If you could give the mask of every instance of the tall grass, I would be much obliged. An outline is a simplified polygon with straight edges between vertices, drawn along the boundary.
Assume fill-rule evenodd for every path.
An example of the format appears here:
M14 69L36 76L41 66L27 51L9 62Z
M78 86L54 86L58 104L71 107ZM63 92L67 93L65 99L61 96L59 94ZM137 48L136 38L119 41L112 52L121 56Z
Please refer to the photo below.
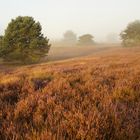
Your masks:
M83 140L136 140L140 139L140 52L138 48L136 51L125 52L123 53L119 52L115 55L103 56L95 58L80 59L68 62L45 65L39 65L28 67L19 68L8 73L1 72L0 89L0 140L20 140L24 139L31 140L72 140L76 139Z

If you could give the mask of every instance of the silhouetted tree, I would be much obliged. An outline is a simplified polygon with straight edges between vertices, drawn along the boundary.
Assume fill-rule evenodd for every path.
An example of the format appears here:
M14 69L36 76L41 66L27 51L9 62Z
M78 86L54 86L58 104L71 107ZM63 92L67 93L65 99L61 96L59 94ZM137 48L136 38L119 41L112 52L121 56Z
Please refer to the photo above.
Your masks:
M139 46L140 44L140 21L136 20L138 21L135 21L129 24L125 30L120 34L122 40L122 44L127 47L128 46Z
M49 41L46 37L45 38L41 32L42 29L40 23L35 21L32 17L27 17L29 16L22 17L20 16L15 19L12 19L12 20L9 24L6 30L5 29L5 34L2 40L3 40L3 46L0 50L0 56L4 58L6 60L16 60L21 61L25 63L32 62L36 62L38 61L48 53L50 46Z
M89 34L86 34L79 37L79 45L93 45L94 43L93 39L94 37L93 36Z
M73 31L69 30L70 31L66 31L64 34L64 40L63 38L64 43L66 43L68 45L75 45L77 42L77 37L75 33Z

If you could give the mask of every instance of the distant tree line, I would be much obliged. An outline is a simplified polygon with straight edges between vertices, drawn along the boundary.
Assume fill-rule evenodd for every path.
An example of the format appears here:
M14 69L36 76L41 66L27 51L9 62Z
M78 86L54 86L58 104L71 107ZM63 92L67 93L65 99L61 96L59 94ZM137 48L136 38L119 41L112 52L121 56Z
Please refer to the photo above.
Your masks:
M121 32L120 36L122 41L122 46L127 47L140 46L140 20L135 20L137 21L132 22L129 24L128 25L125 30ZM77 37L75 33L71 31L67 31L64 35L64 40L68 40L66 41L67 43L69 39L69 43L72 42L81 46L93 45L95 44L94 37L90 34L85 34L81 36L77 39Z
M94 39L94 37L90 34L85 34L81 36L78 38L77 37L77 36L73 31L69 30L70 31L66 31L64 34L64 39L62 40L65 44L74 45L78 45L85 46L90 45L88 46L93 45L95 44Z
M120 36L122 41L122 45L125 47L131 47L140 46L140 20L137 20L129 24L128 25L125 30L121 32ZM68 40L66 41L67 43L69 39L69 43L72 42L74 43L82 46L93 45L95 44L94 37L90 34L85 34L81 36L77 39L77 37L75 33L71 31L67 31L64 35L64 40Z

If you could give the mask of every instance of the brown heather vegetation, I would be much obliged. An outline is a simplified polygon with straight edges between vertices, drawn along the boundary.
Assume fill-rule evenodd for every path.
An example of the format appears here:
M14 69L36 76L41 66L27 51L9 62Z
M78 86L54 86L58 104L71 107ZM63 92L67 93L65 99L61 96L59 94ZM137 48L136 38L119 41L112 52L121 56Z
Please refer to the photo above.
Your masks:
M92 57L78 58L74 60L70 60L61 62L55 62L48 64L33 65L20 68L1 70L0 75L0 140L21 140L25 139L30 140L86 140L140 140L140 48L125 48L123 49L118 49Z

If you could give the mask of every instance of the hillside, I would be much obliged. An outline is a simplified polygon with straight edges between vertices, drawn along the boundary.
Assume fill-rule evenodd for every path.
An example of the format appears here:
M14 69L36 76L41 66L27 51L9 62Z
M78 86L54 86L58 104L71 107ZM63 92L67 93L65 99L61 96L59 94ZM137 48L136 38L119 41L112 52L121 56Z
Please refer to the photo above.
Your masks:
M63 46L58 46L54 44L51 48L47 58L47 60L52 61L61 60L73 58L81 57L89 55L94 55L102 52L102 53L114 48L117 48L121 45L119 44L101 44L90 46L74 46L70 47L62 45Z
M96 54L78 58L60 61L57 61L35 65L12 68L3 67L0 72L0 140L9 140L13 139L18 140L26 139L30 140L34 139L41 140L72 140L76 139L101 140L136 140L140 139L140 48L116 48L101 52Z

